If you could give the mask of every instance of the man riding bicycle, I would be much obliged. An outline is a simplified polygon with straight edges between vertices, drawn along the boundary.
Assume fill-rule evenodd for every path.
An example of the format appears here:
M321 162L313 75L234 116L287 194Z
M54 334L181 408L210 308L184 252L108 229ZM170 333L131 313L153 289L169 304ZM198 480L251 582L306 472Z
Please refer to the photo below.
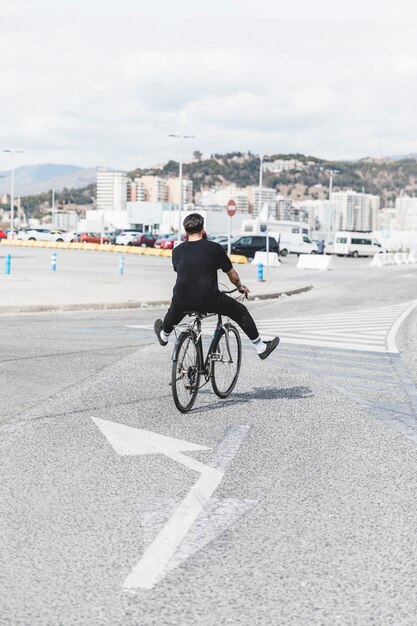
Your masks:
M229 317L239 325L252 342L260 358L265 360L277 346L279 342L279 336L270 341L262 341L255 323L247 309L243 304L221 292L218 287L217 270L221 269L240 293L248 297L249 289L242 284L238 275L224 249L220 244L207 240L204 228L204 218L197 213L192 213L184 219L183 225L187 235L187 240L174 248L172 256L173 267L177 274L177 278L173 293L172 301L163 322L160 318L155 321L154 328L160 344L166 346L175 325L179 324L186 312L195 311L202 313L215 313Z

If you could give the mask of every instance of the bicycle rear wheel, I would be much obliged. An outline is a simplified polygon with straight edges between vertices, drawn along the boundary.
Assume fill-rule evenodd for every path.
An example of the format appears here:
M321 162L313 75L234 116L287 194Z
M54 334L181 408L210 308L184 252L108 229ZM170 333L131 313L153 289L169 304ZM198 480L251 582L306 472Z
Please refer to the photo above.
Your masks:
M187 331L180 334L172 365L172 392L175 405L180 412L185 413L191 409L195 402L198 392L201 374L201 366L200 351L193 333Z
M240 335L236 327L231 324L226 324L222 329L214 346L212 354L212 376L211 380L213 389L216 395L221 398L226 398L233 390L237 382L240 372L242 351Z

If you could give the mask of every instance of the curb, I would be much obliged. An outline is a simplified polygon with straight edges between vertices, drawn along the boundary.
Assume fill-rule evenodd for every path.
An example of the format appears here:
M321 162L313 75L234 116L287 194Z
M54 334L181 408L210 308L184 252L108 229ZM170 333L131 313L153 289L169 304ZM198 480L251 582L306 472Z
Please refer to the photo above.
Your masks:
M118 303L103 303L55 305L29 305L0 307L0 314L35 313L45 313L55 312L78 311L104 310L135 309L158 308L169 306L170 301L138 302L129 301ZM277 293L265 294L250 297L249 301L253 302L277 299L283 296L290 296L299 294L313 289L312 285L300 288Z
M133 246L110 244L99 244L60 242L38 241L30 241L14 239L13 240L1 239L0 244L3 247L19 247L57 249L69 250L96 251L111 253L120 253L132 255L145 256L172 257L172 250L164 250L156 248L145 248ZM230 258L233 263L240 264L247 264L248 260L245 256L231 254Z

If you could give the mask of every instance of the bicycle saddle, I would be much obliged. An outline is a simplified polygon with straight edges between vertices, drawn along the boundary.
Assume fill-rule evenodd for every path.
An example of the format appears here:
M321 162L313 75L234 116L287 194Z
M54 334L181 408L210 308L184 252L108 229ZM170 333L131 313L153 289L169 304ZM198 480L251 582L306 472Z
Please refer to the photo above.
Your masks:
M192 316L200 317L200 319L202 319L206 317L207 315L206 313L202 313L197 311L184 311L185 315Z

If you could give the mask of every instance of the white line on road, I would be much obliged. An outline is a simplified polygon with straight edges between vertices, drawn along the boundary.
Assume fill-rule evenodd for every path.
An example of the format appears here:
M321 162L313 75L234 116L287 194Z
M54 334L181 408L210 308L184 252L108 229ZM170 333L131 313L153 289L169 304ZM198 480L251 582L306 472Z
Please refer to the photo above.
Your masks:
M198 517L209 503L211 497L223 479L227 464L232 460L247 433L249 426L234 427L227 433L210 465L204 464L197 460L182 454L182 451L207 450L207 447L176 439L98 418L92 418L116 451L123 455L162 454L194 471L200 473L200 477L190 490L187 496L178 506L171 517L145 552L140 560L127 577L123 585L124 589L132 591L138 589L151 589L167 573L171 559L189 532Z

